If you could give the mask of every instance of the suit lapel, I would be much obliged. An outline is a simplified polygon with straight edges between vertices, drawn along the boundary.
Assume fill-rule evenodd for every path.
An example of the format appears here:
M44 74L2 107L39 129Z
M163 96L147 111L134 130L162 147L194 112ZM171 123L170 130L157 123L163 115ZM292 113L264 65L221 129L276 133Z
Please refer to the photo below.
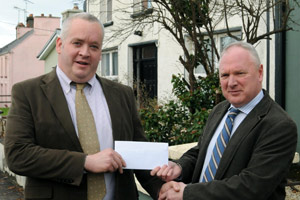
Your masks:
M220 106L222 108L215 111L207 122L205 129L203 133L204 135L199 137L202 137L202 140L200 144L198 144L200 148L199 147L199 152L197 161L195 169L195 173L193 175L193 182L199 182L199 180L202 170L206 155L207 151L207 149L214 134L217 128L223 117L229 106L229 105L230 104L226 103Z
M47 98L51 105L55 114L69 136L72 142L80 152L82 149L75 130L70 114L66 100L60 84L56 74L56 70L53 70L52 72L45 76L46 77L42 80L45 82L41 86L42 89Z
M268 112L270 105L270 98L268 94L265 94L264 98L261 101L247 116L239 126L230 140L227 147L224 152L221 160L219 164L219 167L215 177L217 179L222 179L223 176L230 164L239 147L241 144L247 137L255 127L261 120L266 114Z
M121 127L122 122L119 116L119 112L123 111L122 110L122 106L120 100L118 88L117 88L111 84L110 84L108 80L101 78L97 76L97 78L100 82L103 92L107 102L108 107L110 114L112 126L113 137L114 141L117 140L119 140L121 135Z

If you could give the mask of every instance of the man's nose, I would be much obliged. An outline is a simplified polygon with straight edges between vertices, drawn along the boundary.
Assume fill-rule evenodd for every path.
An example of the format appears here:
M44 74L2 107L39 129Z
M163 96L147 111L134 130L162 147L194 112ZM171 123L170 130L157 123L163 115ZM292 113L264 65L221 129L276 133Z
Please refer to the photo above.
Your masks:
M237 83L236 77L231 75L230 77L229 75L228 84L231 88L232 87L238 84Z
M83 45L80 49L79 54L80 56L87 57L90 55L89 48L87 45Z

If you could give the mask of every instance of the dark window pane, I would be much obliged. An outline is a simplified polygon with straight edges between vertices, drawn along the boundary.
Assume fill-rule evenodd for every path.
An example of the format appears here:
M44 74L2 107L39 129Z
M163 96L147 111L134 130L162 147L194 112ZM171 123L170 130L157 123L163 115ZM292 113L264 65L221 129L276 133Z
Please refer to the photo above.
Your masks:
M118 75L118 53L117 52L113 52L112 55L113 68L112 71L113 69L113 74L111 75Z

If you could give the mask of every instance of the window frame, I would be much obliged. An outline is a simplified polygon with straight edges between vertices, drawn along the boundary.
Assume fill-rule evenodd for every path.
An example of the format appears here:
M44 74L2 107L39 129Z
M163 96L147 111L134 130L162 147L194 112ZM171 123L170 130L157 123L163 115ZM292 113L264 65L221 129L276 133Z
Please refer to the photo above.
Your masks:
M133 14L131 16L132 18L136 18L144 15L150 14L154 11L153 10L152 0L133 0L133 7L132 5L133 12L132 10Z
M113 19L113 15L112 17L113 11L113 0L100 0L100 20L106 28L108 25L112 25Z
M228 44L224 45L222 45L222 38L229 38L233 40L235 38L229 37L227 33L215 33L213 37L216 45L216 47L221 54L221 50ZM202 72L198 73L196 71L196 67L194 70L194 74L197 78L197 76L205 77L206 75L206 74L202 66L200 65L198 65L202 67ZM242 37L242 31L238 30L240 31L232 31L231 34L237 37L243 38ZM214 58L215 64L216 69L220 68L219 67L217 58L216 57ZM214 55L211 56L215 56L214 53L215 52L210 52ZM207 39L209 38L207 37L206 37ZM233 42L235 41L231 41Z
M97 74L103 77L107 78L111 80L118 81L119 73L119 54L117 50L111 50L107 51L103 51L102 54L102 58L100 63L99 61L99 65L97 70ZM104 61L106 65L106 66L104 71L103 67ZM115 56L117 57L116 62L114 61ZM114 63L116 63L116 68L114 68ZM106 72L107 66L108 64L109 68ZM107 64L107 57L109 58ZM107 72L108 70L108 74ZM117 73L114 73L115 72Z

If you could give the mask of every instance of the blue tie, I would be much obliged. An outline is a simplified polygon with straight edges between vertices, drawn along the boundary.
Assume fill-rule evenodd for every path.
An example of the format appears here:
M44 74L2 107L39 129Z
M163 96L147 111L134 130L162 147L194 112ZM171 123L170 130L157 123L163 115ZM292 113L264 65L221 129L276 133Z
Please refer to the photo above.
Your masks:
M230 109L223 128L217 139L215 146L214 145L212 156L203 176L202 182L209 182L213 180L217 170L224 151L230 138L234 120L240 111L240 110L233 108Z

